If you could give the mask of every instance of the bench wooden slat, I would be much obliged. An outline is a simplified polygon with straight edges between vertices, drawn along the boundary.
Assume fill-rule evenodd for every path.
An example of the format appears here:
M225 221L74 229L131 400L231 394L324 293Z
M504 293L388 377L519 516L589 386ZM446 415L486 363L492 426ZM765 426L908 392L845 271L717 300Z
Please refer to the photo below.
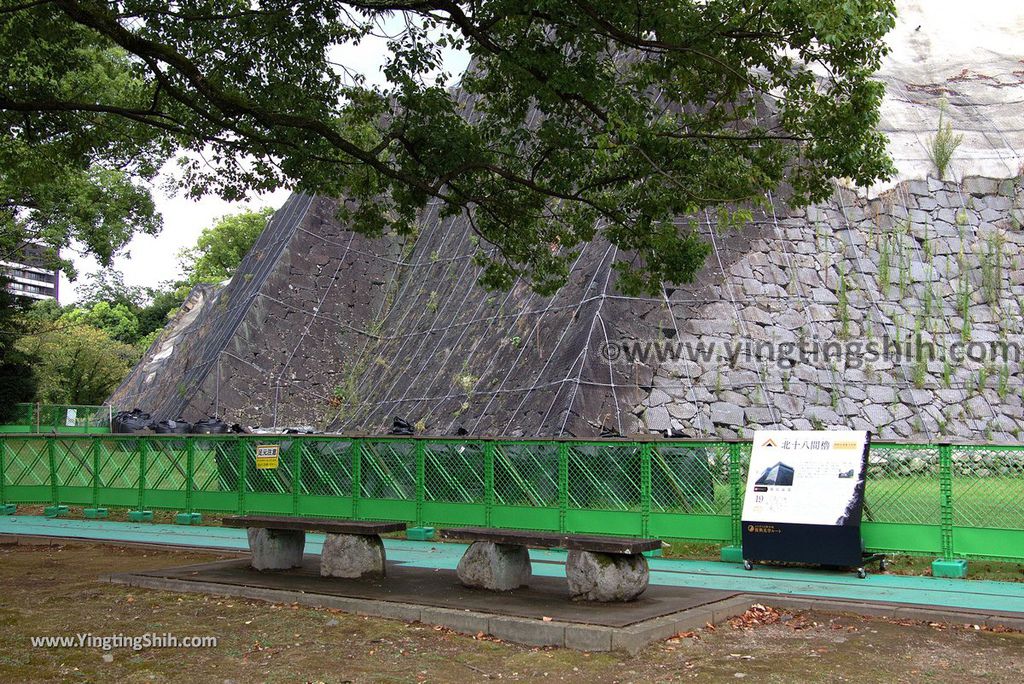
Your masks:
M365 521L338 519L321 519L279 516L244 515L246 516L230 516L222 519L222 526L236 528L261 528L312 531L319 531L331 534L375 535L384 533L404 531L407 523L399 522Z
M597 535L583 535L551 533L522 530L509 530L485 528L447 528L440 531L441 537L455 539L470 539L476 541L486 541L502 544L518 545L536 548L550 548L559 547L569 549L602 553L633 554L660 549L662 545L660 539L646 539Z

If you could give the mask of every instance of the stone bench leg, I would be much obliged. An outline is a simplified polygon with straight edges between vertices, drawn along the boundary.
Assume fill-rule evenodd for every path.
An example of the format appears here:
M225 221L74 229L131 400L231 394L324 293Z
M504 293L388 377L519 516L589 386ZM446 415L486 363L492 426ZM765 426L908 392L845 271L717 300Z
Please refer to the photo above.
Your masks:
M630 601L640 596L647 589L649 578L649 570L646 558L642 554L633 555L602 553L574 550L570 550L567 557L566 572L572 600L599 601L603 602Z
M301 530L288 530L264 528L248 528L247 533L249 545L252 553L251 565L256 570L284 570L302 566L305 537L305 532Z
M457 572L460 582L465 586L496 591L507 591L515 589L527 583L532 575L528 550L523 546L478 541L471 544L459 562Z
M320 574L325 577L358 578L368 576L385 576L385 551L383 543L379 535L327 534L322 551L320 565Z

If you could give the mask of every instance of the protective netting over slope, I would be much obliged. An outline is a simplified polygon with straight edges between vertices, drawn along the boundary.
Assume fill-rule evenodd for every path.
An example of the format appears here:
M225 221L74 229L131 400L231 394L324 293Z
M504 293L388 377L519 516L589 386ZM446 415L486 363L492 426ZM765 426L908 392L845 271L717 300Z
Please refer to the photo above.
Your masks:
M552 297L541 297L520 285L509 292L487 292L478 287L472 232L460 218L439 220L428 211L416 240L367 239L336 224L333 201L295 197L281 210L231 283L182 316L112 399L120 406L143 406L161 417L218 412L248 425L304 426L383 433L397 414L429 432L540 436L597 434L603 427L623 434L673 429L692 436L730 436L757 426L855 425L892 437L989 434L1009 439L1023 427L1019 362L1024 296L1020 182L971 178L964 182L912 181L869 203L844 189L822 207L760 215L743 231L721 234L705 221L702 229L714 249L696 284L666 289L660 298L625 297L615 289L615 248L596 242L581 251L568 285Z

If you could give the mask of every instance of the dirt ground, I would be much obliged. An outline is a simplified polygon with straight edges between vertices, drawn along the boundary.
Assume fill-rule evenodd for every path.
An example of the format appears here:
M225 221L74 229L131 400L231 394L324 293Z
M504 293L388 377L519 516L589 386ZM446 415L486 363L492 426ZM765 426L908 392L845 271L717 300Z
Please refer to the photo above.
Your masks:
M81 682L431 682L540 679L595 684L599 682L727 681L786 682L888 681L893 682L1024 682L1024 633L996 631L966 625L939 625L815 613L784 613L767 606L729 624L682 635L651 646L637 656L580 653L563 649L528 648L483 637L466 636L425 625L354 616L335 611L234 599L133 589L101 581L105 573L156 568L217 559L216 555L83 544L60 546L0 546L0 682L58 681ZM32 647L32 636L74 636L80 633L139 636L147 633L216 636L217 647L195 649L57 648Z

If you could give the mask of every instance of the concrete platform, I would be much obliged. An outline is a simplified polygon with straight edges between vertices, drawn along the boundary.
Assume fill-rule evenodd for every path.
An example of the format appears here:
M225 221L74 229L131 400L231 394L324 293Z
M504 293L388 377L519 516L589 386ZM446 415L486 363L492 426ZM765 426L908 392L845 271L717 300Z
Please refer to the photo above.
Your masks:
M484 608L399 602L395 597L365 598L298 593L288 589L192 582L157 575L120 577L116 581L177 591L199 591L310 605L330 605L359 613L428 622L475 634L482 631L508 639L509 621L523 620L523 643L550 642L577 648L631 650L646 642L740 614L753 602L782 607L943 622L996 625L1024 631L1024 583L876 574L862 580L848 572L832 572L802 568L758 566L752 573L733 563L652 558L649 592L680 589L724 592L732 597L618 627L587 625L554 617L549 623L535 617L496 613L495 602ZM38 516L0 516L0 543L105 543L150 548L177 548L243 557L249 555L244 529L113 522L108 520L51 519ZM428 573L453 573L466 547L462 544L384 539L389 561ZM561 591L565 591L564 551L532 550L533 577L554 580ZM323 535L308 534L306 550L315 554L321 549ZM601 630L618 630L617 641Z
M735 602L735 592L652 586L639 600L627 603L605 604L571 601L565 579L554 577L534 577L528 587L499 593L462 587L454 571L446 569L427 570L389 561L386 578L357 579L321 578L318 556L306 555L303 566L290 571L264 572L253 570L245 558L110 576L112 582L147 588L215 594L339 609L359 614L436 624L469 634L482 633L528 645L559 646L596 651L619 650L634 652L657 639L742 613L750 604L750 600Z
M350 613L444 626L469 635L486 634L505 640L535 646L557 646L589 651L622 651L634 654L654 641L728 620L746 611L753 603L768 603L776 607L961 624L1000 625L1014 629L1024 629L1024 615L927 608L907 604L799 598L669 586L651 586L639 600L628 603L604 604L570 601L564 578L534 575L528 587L500 593L463 587L452 569L426 569L389 561L387 578L347 579L320 577L318 556L306 555L303 566L290 571L262 572L251 569L248 559L236 559L109 576L111 582L136 587L172 591L204 593L343 610Z

